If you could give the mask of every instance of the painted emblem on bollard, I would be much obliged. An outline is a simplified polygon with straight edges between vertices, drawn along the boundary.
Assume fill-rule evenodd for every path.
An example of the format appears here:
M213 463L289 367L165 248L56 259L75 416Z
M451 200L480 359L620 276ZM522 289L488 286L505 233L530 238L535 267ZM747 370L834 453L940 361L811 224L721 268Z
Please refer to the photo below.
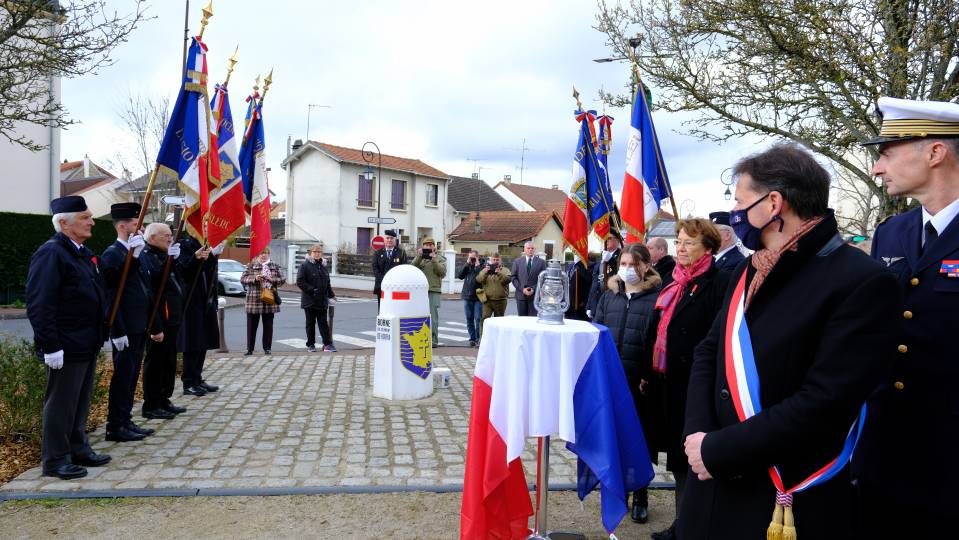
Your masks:
M430 317L399 317L400 333L400 354L401 364L412 373L425 380L429 375L432 369L431 333L430 328Z

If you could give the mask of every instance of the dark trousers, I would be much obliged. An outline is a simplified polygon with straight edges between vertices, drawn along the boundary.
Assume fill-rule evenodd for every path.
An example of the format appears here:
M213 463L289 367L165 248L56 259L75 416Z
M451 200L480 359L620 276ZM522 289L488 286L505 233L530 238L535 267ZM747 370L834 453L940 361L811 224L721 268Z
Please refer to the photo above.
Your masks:
M143 357L146 336L145 332L136 334L128 334L129 344L123 351L118 351L114 346L112 356L114 369L110 383L108 401L108 414L106 431L115 431L125 426L132 421L131 411L133 406L136 386L140 374Z
M91 353L88 360L65 362L62 368L55 370L47 368L47 383L42 416L42 429L41 458L44 471L51 471L62 465L72 462L70 457L85 457L93 453L86 434L86 425L91 401L96 364L96 353Z
M483 311L483 304L477 299L467 299L463 301L464 305L464 312L466 319L467 328L471 341L475 342L479 341L482 329Z
M304 311L306 323L306 346L311 347L315 346L315 337L316 327L319 326L323 346L332 345L332 339L327 312L327 308L305 308Z
M169 404L175 386L176 374L176 347L178 327L164 328L164 340L159 343L152 341L145 357L143 371L143 392L144 396L143 411L153 410Z
M183 370L181 376L181 380L185 389L198 385L203 381L202 376L202 372L205 361L206 350L200 351L183 351Z
M262 342L263 350L267 351L271 350L273 331L274 313L254 314L247 313L247 351L253 351L256 339L256 335L261 316L263 320L263 327Z
M950 536L941 534L943 530L950 530L955 528L945 524L955 521L935 508L931 508L919 501L910 501L908 496L900 493L895 496L886 489L860 481L857 486L858 506L856 525L857 533L856 538L867 540L890 538L944 538Z
M505 315L505 311L507 307L507 299L492 300L487 300L487 302L483 304L482 317L484 321L491 317L501 317Z
M534 306L534 296L526 296L521 290L516 292L516 304L519 317L520 316L537 316L537 311Z

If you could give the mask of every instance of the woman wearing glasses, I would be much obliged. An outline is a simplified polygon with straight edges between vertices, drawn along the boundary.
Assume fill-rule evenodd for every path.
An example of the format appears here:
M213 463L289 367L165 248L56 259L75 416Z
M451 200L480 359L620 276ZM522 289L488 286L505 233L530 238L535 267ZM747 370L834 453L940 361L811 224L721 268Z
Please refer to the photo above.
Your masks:
M655 329L655 343L641 388L647 396L652 411L643 417L649 425L643 427L652 435L647 442L652 454L663 450L667 455L667 469L672 472L676 481L676 516L680 514L680 502L687 475L688 465L683 445L683 432L688 384L694 349L707 334L721 306L729 274L718 270L713 264L713 256L721 245L721 235L709 220L702 218L691 218L677 221L676 264L672 274L673 281L664 288L657 299L654 319ZM655 540L675 539L675 521L670 527L651 536Z

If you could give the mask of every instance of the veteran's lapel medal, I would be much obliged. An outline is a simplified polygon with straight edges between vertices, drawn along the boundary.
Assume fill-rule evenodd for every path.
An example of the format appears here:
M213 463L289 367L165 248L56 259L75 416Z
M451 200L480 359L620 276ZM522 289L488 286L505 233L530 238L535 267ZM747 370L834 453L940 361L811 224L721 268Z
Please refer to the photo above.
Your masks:
M943 260L941 264L940 273L944 273L950 278L959 278L959 260Z
M902 257L882 257L882 259L888 267L900 260L904 258Z

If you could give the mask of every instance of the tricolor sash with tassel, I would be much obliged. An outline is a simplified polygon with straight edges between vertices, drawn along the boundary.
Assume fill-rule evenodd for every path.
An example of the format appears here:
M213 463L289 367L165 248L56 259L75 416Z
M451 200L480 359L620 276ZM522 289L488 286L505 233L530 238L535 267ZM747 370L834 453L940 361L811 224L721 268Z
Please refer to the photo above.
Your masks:
M738 417L741 423L761 411L759 379L745 313L746 282L747 268L743 272L733 292L725 328L725 373L731 396ZM865 418L866 408L864 403L859 415L850 428L841 452L837 457L792 488L786 489L777 466L769 467L768 472L777 492L772 520L767 530L767 540L796 540L797 534L792 510L794 493L800 492L831 479L843 468L850 459L858 441Z

